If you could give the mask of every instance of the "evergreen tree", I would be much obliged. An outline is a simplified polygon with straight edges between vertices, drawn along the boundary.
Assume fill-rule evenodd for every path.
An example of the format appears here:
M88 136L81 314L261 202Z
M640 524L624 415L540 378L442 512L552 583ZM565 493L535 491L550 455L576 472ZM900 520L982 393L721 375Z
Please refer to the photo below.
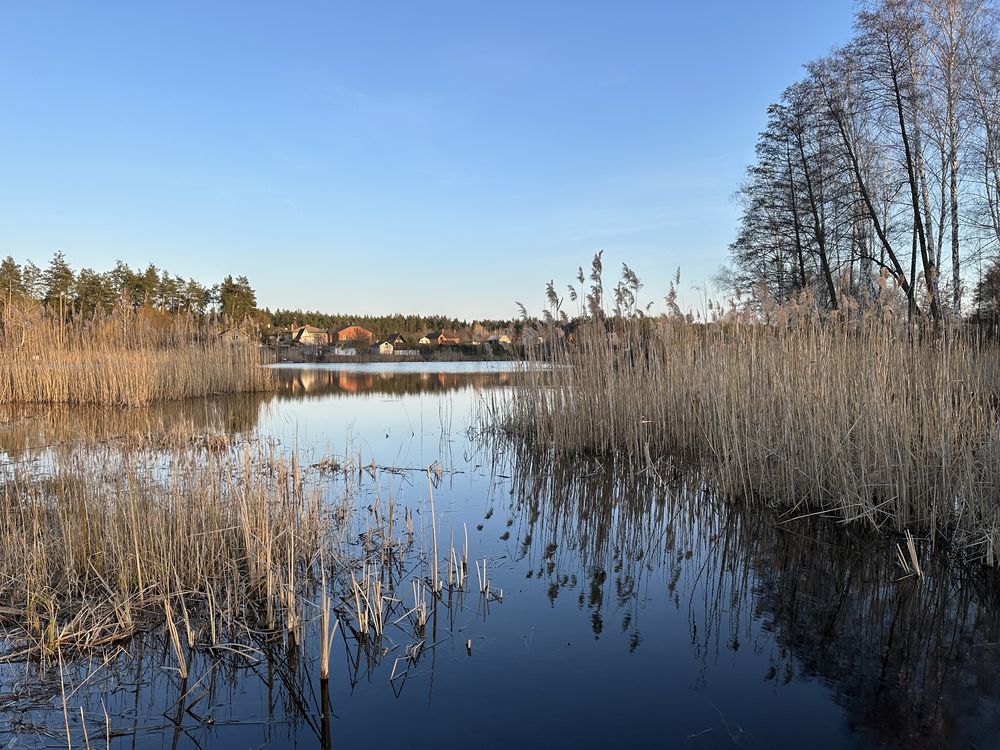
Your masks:
M100 311L107 311L111 309L114 299L113 295L109 294L108 285L105 276L85 267L77 275L74 286L74 307L77 313L85 317L90 317Z
M4 304L9 301L23 297L26 293L23 281L21 269L11 256L7 256L0 264L0 304Z
M248 279L244 276L239 276L234 280L231 275L227 275L219 288L219 301L222 313L231 320L242 321L253 314L256 309L256 299L255 292L250 286Z
M51 308L59 310L60 314L67 315L74 300L72 294L74 282L74 274L61 252L56 252L42 276L43 294L42 302Z

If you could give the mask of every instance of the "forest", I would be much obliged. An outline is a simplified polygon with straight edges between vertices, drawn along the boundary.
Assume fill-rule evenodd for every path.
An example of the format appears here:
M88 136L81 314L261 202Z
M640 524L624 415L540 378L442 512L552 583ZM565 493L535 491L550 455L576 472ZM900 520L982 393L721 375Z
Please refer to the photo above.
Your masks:
M209 285L173 274L150 263L144 270L134 270L120 260L110 271L98 272L90 268L72 269L62 253L56 252L44 269L29 260L20 265L11 255L0 262L0 308L12 302L37 302L58 317L65 319L89 319L118 310L134 311L145 308L173 315L183 313L201 317L219 315L230 321L243 323L249 319L262 330L309 324L332 331L355 323L370 330L379 338L398 332L410 337L418 337L431 330L440 329L454 332L464 338L485 337L495 331L519 331L526 321L500 320L467 321L444 315L386 314L373 317L297 310L258 308L256 292L245 275L227 275L220 283Z

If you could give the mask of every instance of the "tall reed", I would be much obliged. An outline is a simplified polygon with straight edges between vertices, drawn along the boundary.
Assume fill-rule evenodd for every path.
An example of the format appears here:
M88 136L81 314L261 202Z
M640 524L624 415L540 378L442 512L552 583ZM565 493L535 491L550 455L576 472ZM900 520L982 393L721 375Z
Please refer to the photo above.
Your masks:
M1000 425L998 419L1000 358L997 347L960 328L937 330L913 327L877 311L847 320L822 322L786 309L765 322L739 317L704 325L666 317L611 320L581 327L573 343L555 345L532 355L556 366L533 375L534 384L514 389L512 398L488 402L487 420L502 432L552 455L612 455L643 471L665 457L685 457L703 464L717 487L728 496L784 507L789 515L823 512L842 520L862 520L879 527L921 529L935 541L943 535L992 565L1000 549Z
M0 316L0 404L35 403L64 403L133 406L157 401L232 392L267 390L273 388L273 376L263 365L268 360L246 331L234 336L217 325L204 324L189 315L168 316L153 310L124 308L111 315L66 320L40 306L6 305Z

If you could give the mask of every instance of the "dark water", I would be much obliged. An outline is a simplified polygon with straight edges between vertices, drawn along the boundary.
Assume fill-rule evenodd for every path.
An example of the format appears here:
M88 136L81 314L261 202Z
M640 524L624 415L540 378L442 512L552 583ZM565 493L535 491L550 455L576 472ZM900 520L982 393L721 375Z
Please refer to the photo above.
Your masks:
M488 560L492 598L470 592L441 604L426 627L425 648L412 663L403 657L416 640L406 622L388 629L381 643L365 648L341 632L334 643L329 691L322 691L309 635L302 652L271 642L243 655L195 653L186 683L172 671L161 631L67 669L71 730L83 748L80 707L97 747L103 747L106 708L116 747L574 747L641 746L689 748L1000 747L1000 583L980 571L927 559L928 577L900 580L894 541L815 519L785 520L763 509L748 513L723 504L682 471L626 476L594 461L568 466L549 466L469 433L478 401L517 385L516 372L436 363L432 369L316 366L282 370L279 393L124 413L75 411L5 417L0 444L7 456L29 459L68 441L122 438L192 423L205 432L268 435L309 462L352 453L398 473L381 472L360 491L359 503L370 502L375 485L418 513L423 528L428 516L426 476L415 470L436 462L441 469L435 491L439 538L468 540L471 558ZM64 735L59 683L22 663L0 669L0 742L12 747L60 746Z

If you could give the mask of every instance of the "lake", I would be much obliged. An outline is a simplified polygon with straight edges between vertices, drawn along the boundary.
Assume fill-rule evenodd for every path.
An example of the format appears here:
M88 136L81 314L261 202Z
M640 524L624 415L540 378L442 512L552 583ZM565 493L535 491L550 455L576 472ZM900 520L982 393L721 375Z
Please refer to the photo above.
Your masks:
M761 508L746 510L722 502L691 472L665 467L628 472L595 460L556 465L522 451L481 426L484 398L499 404L520 381L517 363L278 365L279 391L125 411L58 409L10 412L0 420L0 462L44 468L52 453L78 442L125 440L192 424L201 435L265 441L316 470L309 479L332 499L351 481L359 514L393 501L412 518L414 546L428 556L435 526L443 560L450 549L468 549L470 589L460 595L445 593L420 630L412 626L415 596L404 564L394 582L398 608L378 642L359 642L342 616L332 649L329 686L317 680L315 638L291 648L280 640L259 639L254 647L194 651L186 681L172 669L162 628L63 667L62 674L14 659L0 668L0 740L7 748L65 744L64 723L82 748L85 720L94 747L104 746L104 723L111 727L111 747L317 747L404 744L410 747L459 748L653 746L687 748L995 747L1000 731L1000 588L994 574L942 558L927 560L925 578L904 577L893 541L820 518L785 518ZM485 568L490 593L480 594L480 564ZM322 471L352 460L350 472Z

